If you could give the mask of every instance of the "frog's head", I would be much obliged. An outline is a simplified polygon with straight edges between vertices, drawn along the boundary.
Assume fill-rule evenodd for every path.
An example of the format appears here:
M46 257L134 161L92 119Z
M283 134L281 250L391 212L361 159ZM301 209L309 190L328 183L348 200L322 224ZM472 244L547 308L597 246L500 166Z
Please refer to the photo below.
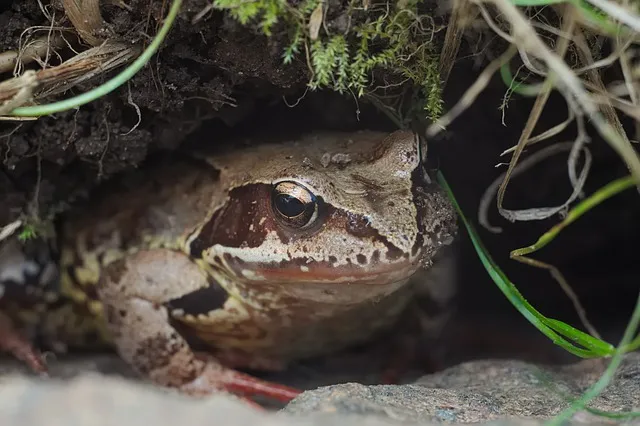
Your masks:
M334 293L341 292L339 303L348 304L391 292L406 282L421 266L428 265L439 247L450 242L456 227L454 211L443 192L427 182L422 165L418 137L410 132L399 131L392 134L365 132L314 135L294 142L272 145L260 145L208 160L220 170L221 184L228 189L227 196L211 209L209 220L188 240L191 253L203 258L234 281L250 285L271 284L296 297L335 302Z

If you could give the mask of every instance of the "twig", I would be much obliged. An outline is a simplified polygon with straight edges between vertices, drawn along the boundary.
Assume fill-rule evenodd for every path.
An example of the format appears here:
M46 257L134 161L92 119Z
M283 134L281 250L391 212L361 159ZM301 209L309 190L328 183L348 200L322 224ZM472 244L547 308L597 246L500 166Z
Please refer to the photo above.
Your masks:
M160 29L152 41L142 53L129 65L115 76L104 83L88 91L76 96L63 100L43 105L20 107L11 111L11 116L32 117L38 117L52 114L63 111L67 111L81 106L107 95L117 89L132 77L145 66L157 51L169 32L180 10L183 0L173 0L168 13Z
M78 68L84 71L73 77L68 77L64 80L58 79L52 82L50 86L38 94L38 99L67 91L71 87L83 83L132 61L140 52L140 46L117 42L107 41L103 45L89 49L75 56L63 64L71 70Z
M0 106L0 116L7 114L15 108L31 101L34 92L39 85L36 71L28 70L22 76L5 81L0 84L0 102L3 102ZM2 97L3 92L9 94L8 96Z
M43 376L48 376L48 371L47 366L39 351L36 350L27 339L16 330L12 321L6 314L0 311L0 352L9 352L19 360L25 363L35 372L39 373Z

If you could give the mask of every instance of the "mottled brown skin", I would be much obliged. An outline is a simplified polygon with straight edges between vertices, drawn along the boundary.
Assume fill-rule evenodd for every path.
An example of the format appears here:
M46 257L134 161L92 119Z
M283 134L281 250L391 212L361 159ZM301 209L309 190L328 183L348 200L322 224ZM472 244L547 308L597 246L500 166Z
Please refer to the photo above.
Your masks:
M121 356L141 373L162 385L180 388L187 393L205 393L219 389L260 392L261 386L269 386L268 394L288 399L294 395L290 389L264 384L230 369L244 367L271 369L282 367L292 360L329 352L363 341L394 323L407 304L418 272L429 267L438 248L450 242L456 230L454 211L442 191L425 182L417 140L411 132L390 134L361 132L314 135L298 141L249 147L226 154L200 157L198 161L178 161L149 170L142 183L111 191L65 220L61 233L61 294L76 302L58 310L65 313L66 322L49 321L45 336L79 345L90 335L114 344ZM69 319L78 312L85 320L69 328ZM208 356L196 355L195 348L207 348Z

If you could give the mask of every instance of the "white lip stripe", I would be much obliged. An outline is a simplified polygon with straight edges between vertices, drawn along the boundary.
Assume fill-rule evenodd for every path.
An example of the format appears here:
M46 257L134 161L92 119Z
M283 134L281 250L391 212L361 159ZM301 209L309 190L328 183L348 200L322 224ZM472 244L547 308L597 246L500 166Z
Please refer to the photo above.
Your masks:
M335 259L331 266L338 267L352 264L365 266L370 264L375 252L379 252L379 262L388 264L403 263L408 259L400 259L394 263L385 259L388 249L383 242L378 241L364 240L351 236L351 241L343 242L344 234L337 230L333 233L326 231L325 245L318 247L314 251L301 249L304 242L295 242L286 244L281 241L275 231L269 232L259 247L226 247L217 243L203 253L211 264L216 255L222 258L228 254L247 263L273 263L288 262L296 259L305 258L309 259L307 263L318 262L328 263ZM343 244L352 250L342 254L342 259L337 258L335 250L331 249L332 244ZM358 255L365 255L365 262L361 264L356 260Z

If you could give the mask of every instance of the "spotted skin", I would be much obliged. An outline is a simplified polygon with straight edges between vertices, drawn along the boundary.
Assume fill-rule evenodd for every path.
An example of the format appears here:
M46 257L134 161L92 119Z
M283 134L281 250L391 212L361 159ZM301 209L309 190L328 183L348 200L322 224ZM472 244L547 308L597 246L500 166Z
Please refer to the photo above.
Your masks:
M162 385L197 393L242 387L250 393L267 385L249 380L230 368L281 368L293 360L330 352L364 341L391 326L406 308L421 272L427 270L439 248L450 243L457 229L454 211L443 192L428 182L421 166L418 138L410 132L358 132L309 135L295 141L256 145L214 155L197 153L190 158L157 164L141 173L142 179L112 184L87 205L72 212L61 220L58 298L39 317L39 334L80 347L88 341L113 345L124 359L145 376ZM278 196L293 208L282 210L274 200ZM195 353L195 346L207 348L207 357ZM285 387L274 394L294 395Z

